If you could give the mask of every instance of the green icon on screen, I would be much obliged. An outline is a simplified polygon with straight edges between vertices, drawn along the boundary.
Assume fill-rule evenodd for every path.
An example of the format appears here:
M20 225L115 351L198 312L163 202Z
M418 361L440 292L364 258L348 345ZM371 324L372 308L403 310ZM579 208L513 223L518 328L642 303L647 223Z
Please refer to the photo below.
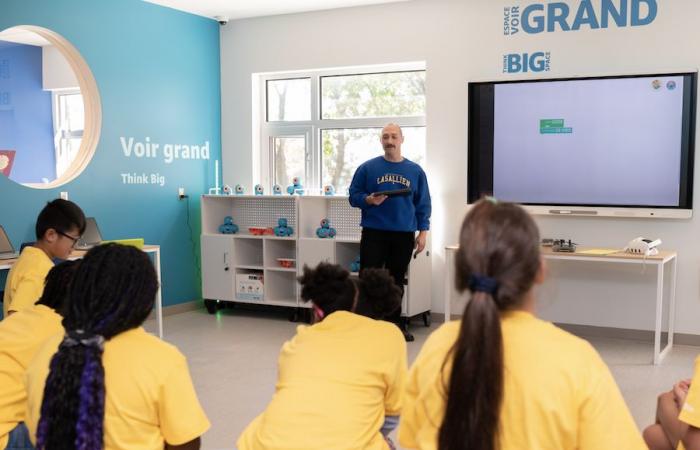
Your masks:
M570 127L564 127L564 119L540 119L540 134L571 134L574 130Z

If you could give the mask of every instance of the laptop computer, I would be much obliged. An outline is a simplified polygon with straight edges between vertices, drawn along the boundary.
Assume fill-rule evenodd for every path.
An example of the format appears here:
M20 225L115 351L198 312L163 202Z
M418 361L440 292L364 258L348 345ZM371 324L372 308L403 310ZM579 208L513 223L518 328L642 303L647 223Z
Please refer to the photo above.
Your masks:
M13 246L8 237L3 227L0 224L0 260L13 259L19 257L19 253L15 251Z
M83 234L78 242L75 247L76 250L88 250L102 242L102 237L94 217L87 217L86 220L86 226L85 230Z

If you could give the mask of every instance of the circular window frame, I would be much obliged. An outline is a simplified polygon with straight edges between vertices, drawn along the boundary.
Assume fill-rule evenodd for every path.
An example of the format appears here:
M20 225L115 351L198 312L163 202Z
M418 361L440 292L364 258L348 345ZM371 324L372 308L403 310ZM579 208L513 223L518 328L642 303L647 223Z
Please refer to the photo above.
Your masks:
M75 75L83 98L85 120L83 134L80 147L74 160L61 176L48 183L16 183L34 189L53 189L64 185L72 181L82 173L91 161L96 151L101 132L102 116L101 101L96 81L90 68L80 53L69 41L59 34L49 29L32 25L17 25L0 31L26 31L35 33L48 41L64 56Z

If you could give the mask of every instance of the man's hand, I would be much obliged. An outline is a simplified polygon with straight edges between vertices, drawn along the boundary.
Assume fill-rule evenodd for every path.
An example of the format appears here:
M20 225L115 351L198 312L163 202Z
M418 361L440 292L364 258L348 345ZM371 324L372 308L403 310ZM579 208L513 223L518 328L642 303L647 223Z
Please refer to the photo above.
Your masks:
M366 203L370 205L377 206L381 204L385 200L389 197L385 195L379 195L369 194L365 199Z
M424 250L426 244L427 236L427 231L423 230L424 231L420 231L414 242L414 247L415 249L414 256L420 253Z

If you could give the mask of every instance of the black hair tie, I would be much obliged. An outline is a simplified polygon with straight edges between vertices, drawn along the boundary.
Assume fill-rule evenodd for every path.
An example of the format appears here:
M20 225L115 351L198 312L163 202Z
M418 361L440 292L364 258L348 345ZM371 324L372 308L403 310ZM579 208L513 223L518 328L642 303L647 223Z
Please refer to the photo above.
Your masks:
M498 289L499 285L497 280L493 278L476 274L472 274L469 279L469 289L473 292L482 292L490 294L493 297Z
M89 334L79 328L78 330L69 331L67 332L61 345L67 347L72 347L80 345L99 349L100 351L104 350L104 345L105 339L102 335L96 334Z

